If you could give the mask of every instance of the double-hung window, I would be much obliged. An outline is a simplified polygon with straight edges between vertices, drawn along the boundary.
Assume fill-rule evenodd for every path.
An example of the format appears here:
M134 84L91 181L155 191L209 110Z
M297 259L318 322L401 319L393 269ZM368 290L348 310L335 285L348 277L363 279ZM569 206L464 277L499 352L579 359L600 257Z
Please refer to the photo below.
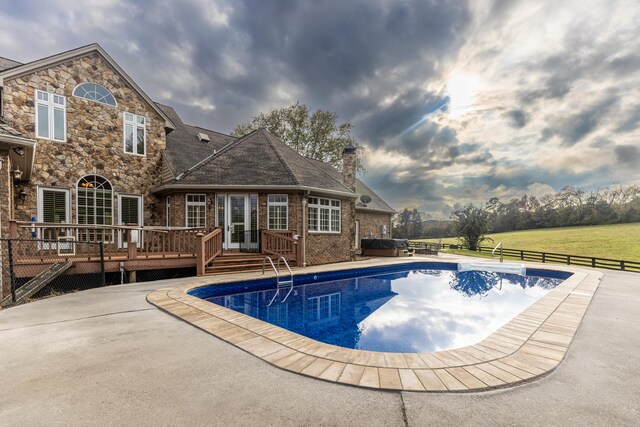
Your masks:
M340 293L333 293L331 294L308 298L307 303L307 314L310 321L320 321L338 318L340 314Z
M206 226L206 198L205 194L186 194L186 226L191 227L202 228Z
M288 230L288 194L268 194L268 229L275 230Z
M308 214L308 229L312 232L322 232L339 233L341 230L341 204L340 200L314 197L309 197Z
M124 115L124 149L125 153L145 156L146 151L146 121L145 117L125 112Z
M36 110L36 137L58 141L66 142L66 100L64 96L59 95L38 90L36 90L35 98Z

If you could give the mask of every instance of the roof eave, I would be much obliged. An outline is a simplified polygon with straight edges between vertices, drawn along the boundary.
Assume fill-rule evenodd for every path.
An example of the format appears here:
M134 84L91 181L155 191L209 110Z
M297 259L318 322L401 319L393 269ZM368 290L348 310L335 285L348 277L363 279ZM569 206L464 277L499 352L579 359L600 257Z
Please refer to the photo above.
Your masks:
M308 191L312 193L330 195L346 198L357 198L357 194L335 190L325 189L307 186L295 185L226 185L204 184L164 184L156 187L151 191L155 194L160 194L172 191L199 191L208 190L243 191L245 192L274 190L279 191Z
M24 149L24 153L21 157L11 151L10 154L13 163L17 163L17 159L24 157L24 173L22 181L29 181L31 177L35 161L35 157L37 142L34 140L16 136L2 134L4 135L0 135L0 146L6 145L8 150L14 147L19 147Z
M368 208L356 206L356 211L364 211L368 212L381 213L393 215L397 213L397 211L393 210L384 209Z

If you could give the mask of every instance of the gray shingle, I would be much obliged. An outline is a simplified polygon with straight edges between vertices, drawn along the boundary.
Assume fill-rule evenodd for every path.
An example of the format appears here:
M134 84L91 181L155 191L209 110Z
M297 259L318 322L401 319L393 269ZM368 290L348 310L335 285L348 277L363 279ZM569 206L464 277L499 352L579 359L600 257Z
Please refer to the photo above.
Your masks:
M157 103L155 104L175 123L176 128L167 135L167 148L165 152L165 157L170 164L169 165L176 175L182 173L224 147L236 138L211 130L184 124L174 109L168 106ZM210 142L203 142L199 140L198 133L205 133L210 137Z
M235 141L217 153L188 171L179 180L179 184L210 185L244 185L249 186L264 185L309 187L345 193L352 193L342 183L319 167L313 162L302 156L264 129L259 129Z
M0 58L0 71L1 71L12 68L23 64L19 63L21 62L14 61L7 58L1 57Z
M7 124L4 120L0 118L0 135L4 135L18 137L25 138L25 136L20 133Z

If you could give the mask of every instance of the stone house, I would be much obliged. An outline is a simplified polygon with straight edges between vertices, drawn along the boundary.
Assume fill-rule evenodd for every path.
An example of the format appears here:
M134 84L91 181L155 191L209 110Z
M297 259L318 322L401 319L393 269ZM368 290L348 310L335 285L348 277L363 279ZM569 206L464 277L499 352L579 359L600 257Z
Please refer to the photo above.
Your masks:
M361 237L390 237L393 209L355 176L355 149L345 148L343 173L325 163L303 157L264 129L238 138L183 123L173 108L154 102L99 45L93 44L24 64L0 57L0 238L9 236L9 221L30 221L34 217L37 223L111 226L133 224L142 227L172 227L223 228L223 248L231 252L256 243L257 230L289 230L304 242L304 264L315 264L349 260Z

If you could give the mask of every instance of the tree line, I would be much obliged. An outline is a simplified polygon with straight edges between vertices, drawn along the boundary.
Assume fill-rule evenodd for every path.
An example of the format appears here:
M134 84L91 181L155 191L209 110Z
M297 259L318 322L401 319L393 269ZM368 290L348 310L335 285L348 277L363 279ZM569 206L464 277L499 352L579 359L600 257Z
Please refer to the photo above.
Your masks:
M479 211L473 213L486 217L489 231L496 233L528 229L640 222L640 185L617 185L607 189L588 192L578 188L568 186L557 192L537 198L526 194L502 203L498 197L492 197L481 206L471 206ZM423 221L417 209L405 209L395 216L393 231L395 237L414 238L456 237L459 233L459 220L462 213L467 212L469 205L452 212L450 220L434 221Z

